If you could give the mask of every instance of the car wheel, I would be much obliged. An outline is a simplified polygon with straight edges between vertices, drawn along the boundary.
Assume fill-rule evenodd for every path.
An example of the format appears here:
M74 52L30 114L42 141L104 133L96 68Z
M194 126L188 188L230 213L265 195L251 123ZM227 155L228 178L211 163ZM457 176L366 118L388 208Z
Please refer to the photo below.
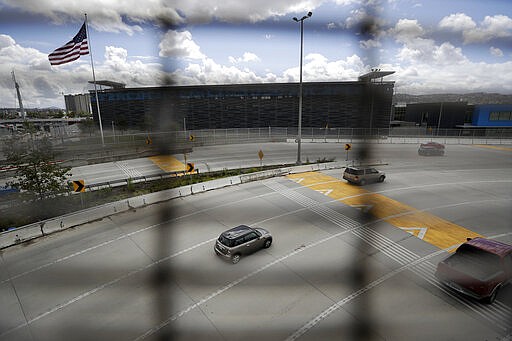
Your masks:
M236 254L232 256L231 260L233 264L235 264L239 262L241 257L239 254Z
M362 180L358 183L362 186L363 186L367 183L366 182L364 179Z
M499 288L499 286L497 286L493 291L491 295L483 300L483 302L487 304L491 304L495 301Z
M264 244L264 248L268 248L270 247L272 243L272 239L267 239Z
M378 181L381 182L383 182L385 178L385 177L386 176L382 175L380 176Z

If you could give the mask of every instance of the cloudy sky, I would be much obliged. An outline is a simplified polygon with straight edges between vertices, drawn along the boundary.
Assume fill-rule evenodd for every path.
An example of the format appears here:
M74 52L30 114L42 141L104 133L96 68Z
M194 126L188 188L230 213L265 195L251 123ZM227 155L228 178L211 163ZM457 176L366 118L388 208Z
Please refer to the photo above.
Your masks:
M397 71L387 79L396 81L395 92L411 94L485 92L512 93L512 3L508 0L216 0L0 0L0 108L17 106L15 89L11 74L14 69L25 107L64 107L63 94L83 93L93 88L88 82L92 77L90 56L83 56L77 61L59 66L50 66L47 55L68 41L77 33L87 12L90 42L97 80L105 79L125 83L127 87L158 86L170 79L177 84L210 84L276 82L293 82L299 80L300 24L291 19L313 11L312 17L304 21L304 81L350 81L373 68Z

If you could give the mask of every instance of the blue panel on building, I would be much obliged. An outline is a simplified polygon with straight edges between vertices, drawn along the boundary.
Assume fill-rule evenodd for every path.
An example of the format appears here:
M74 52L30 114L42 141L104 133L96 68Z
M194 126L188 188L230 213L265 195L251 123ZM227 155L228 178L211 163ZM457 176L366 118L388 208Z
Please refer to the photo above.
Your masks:
M472 125L477 126L488 127L492 126L499 127L512 127L512 104L490 104L488 105L475 105L475 109L474 109Z

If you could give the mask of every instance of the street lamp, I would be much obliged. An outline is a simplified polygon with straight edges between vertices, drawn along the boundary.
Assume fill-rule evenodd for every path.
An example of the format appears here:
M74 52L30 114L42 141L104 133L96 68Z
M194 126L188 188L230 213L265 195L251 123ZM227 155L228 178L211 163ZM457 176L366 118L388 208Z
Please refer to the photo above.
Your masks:
M297 156L297 160L296 164L301 166L301 140L302 118L302 77L303 43L303 21L308 18L312 16L312 12L308 12L306 16L303 16L300 20L293 16L293 20L300 23L301 42L300 53L300 70L299 93L299 107L298 130L298 134L297 139L298 147Z

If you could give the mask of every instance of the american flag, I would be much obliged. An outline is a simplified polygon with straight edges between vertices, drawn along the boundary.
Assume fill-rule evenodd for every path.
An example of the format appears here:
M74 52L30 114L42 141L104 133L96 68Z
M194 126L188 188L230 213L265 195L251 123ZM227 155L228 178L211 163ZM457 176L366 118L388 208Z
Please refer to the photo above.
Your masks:
M80 30L74 38L63 46L57 49L51 53L48 57L51 65L58 65L67 63L78 59L81 55L85 55L89 54L89 50L86 31L86 24L84 23Z

